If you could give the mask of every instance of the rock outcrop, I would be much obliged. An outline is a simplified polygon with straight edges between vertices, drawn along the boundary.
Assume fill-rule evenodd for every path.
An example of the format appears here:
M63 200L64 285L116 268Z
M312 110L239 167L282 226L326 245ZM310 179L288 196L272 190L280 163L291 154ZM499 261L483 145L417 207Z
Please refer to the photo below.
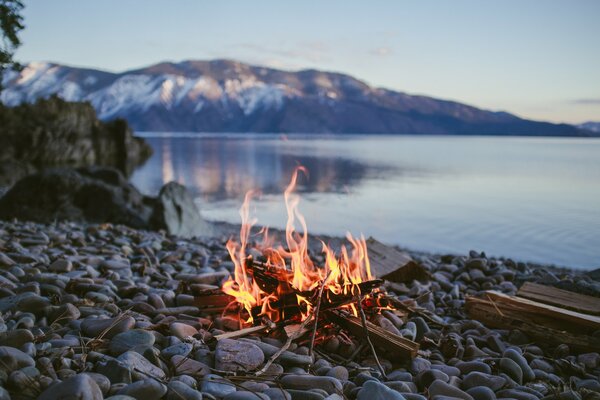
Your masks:
M42 99L33 104L24 104L11 108L0 105L0 186L9 186L24 176L47 167L62 166L77 167L97 165L115 167L127 175L138 165L144 162L153 152L143 139L134 137L126 121L119 119L105 123L99 120L93 107L88 103L79 103L67 102L57 97Z
M171 235L189 238L195 236L207 236L211 234L211 225L202 218L190 195L185 187L174 182L166 184L161 190L158 198L145 196L129 183L121 172L115 168L101 167L84 167L76 169L63 168L49 169L26 177L16 183L0 200L0 219L14 219L47 223L58 221L65 221L124 224L134 228L157 230L163 229Z

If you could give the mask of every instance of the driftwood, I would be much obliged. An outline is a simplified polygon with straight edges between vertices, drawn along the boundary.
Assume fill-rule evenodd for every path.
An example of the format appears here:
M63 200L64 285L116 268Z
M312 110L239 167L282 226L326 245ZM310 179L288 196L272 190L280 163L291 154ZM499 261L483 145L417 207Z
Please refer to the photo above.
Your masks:
M419 344L388 331L383 328L368 321L365 321L369 336L374 345L386 351L385 353L406 358L415 358L419 349ZM361 319L339 310L330 310L325 313L327 319L347 330L357 337L364 337L365 333Z
M600 298L580 294L565 290L559 289L554 287L527 282L517 291L517 296L547 304L582 313L600 316Z
M376 277L394 282L410 282L414 280L425 280L429 279L429 273L420 265L413 260L407 253L397 250L396 248L385 245L371 237L366 240L372 274Z
M594 332L600 329L600 317L580 313L518 297L514 297L495 291L485 291L483 297L484 300L488 300L495 309L499 315L522 320L532 324L541 325L548 328L567 331L577 334L586 334L590 335ZM467 311L469 311L469 303L466 304Z
M530 318L531 313L524 313L510 308L511 303L501 302L494 300L469 296L466 300L465 306L470 318L477 320L491 327L506 329L518 329L524 332L541 343L556 344L564 343L576 350L584 352L600 351L600 340L591 336L578 333L576 329L570 332L566 330L568 323L563 323L563 329L556 329L535 321Z

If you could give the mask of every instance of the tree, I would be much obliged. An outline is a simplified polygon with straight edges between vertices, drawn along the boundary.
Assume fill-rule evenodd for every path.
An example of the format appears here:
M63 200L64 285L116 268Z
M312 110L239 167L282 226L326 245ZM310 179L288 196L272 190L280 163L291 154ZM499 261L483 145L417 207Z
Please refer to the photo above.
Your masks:
M15 51L21 44L18 34L24 27L21 12L24 7L23 0L0 0L0 32L2 39L0 42L0 91L1 89L1 78L5 70L9 68L20 68L20 65L14 61L13 56Z

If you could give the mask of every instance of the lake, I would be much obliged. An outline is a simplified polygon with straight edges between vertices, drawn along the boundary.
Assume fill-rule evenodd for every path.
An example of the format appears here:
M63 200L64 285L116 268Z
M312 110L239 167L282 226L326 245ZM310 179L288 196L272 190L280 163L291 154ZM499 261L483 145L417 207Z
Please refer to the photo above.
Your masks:
M301 194L300 210L307 220L309 232L341 236L347 231L416 250L443 253L467 253L471 248L495 256L588 269L600 267L600 139L503 137L346 135L194 134L140 133L155 149L152 158L132 175L131 180L143 193L156 195L163 183L174 180L186 185L192 191L206 219L240 223L238 211L247 189L260 189L262 196L251 204L260 224L282 228L287 223L282 193L296 165L304 165L309 171L308 178L302 179L298 190Z

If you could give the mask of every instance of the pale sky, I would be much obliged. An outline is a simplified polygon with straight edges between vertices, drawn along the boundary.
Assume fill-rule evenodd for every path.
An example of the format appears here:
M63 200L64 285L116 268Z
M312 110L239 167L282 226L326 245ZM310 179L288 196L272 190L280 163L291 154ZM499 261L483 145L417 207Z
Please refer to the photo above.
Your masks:
M292 70L311 68L347 73L372 85L406 92L454 100L492 110L502 110L533 119L575 123L600 119L600 0L520 0L486 1L477 0L401 1L322 1L133 0L25 0L25 29L21 36L24 43L17 53L19 61L50 61L113 71L122 71L164 61L227 58L251 63Z

